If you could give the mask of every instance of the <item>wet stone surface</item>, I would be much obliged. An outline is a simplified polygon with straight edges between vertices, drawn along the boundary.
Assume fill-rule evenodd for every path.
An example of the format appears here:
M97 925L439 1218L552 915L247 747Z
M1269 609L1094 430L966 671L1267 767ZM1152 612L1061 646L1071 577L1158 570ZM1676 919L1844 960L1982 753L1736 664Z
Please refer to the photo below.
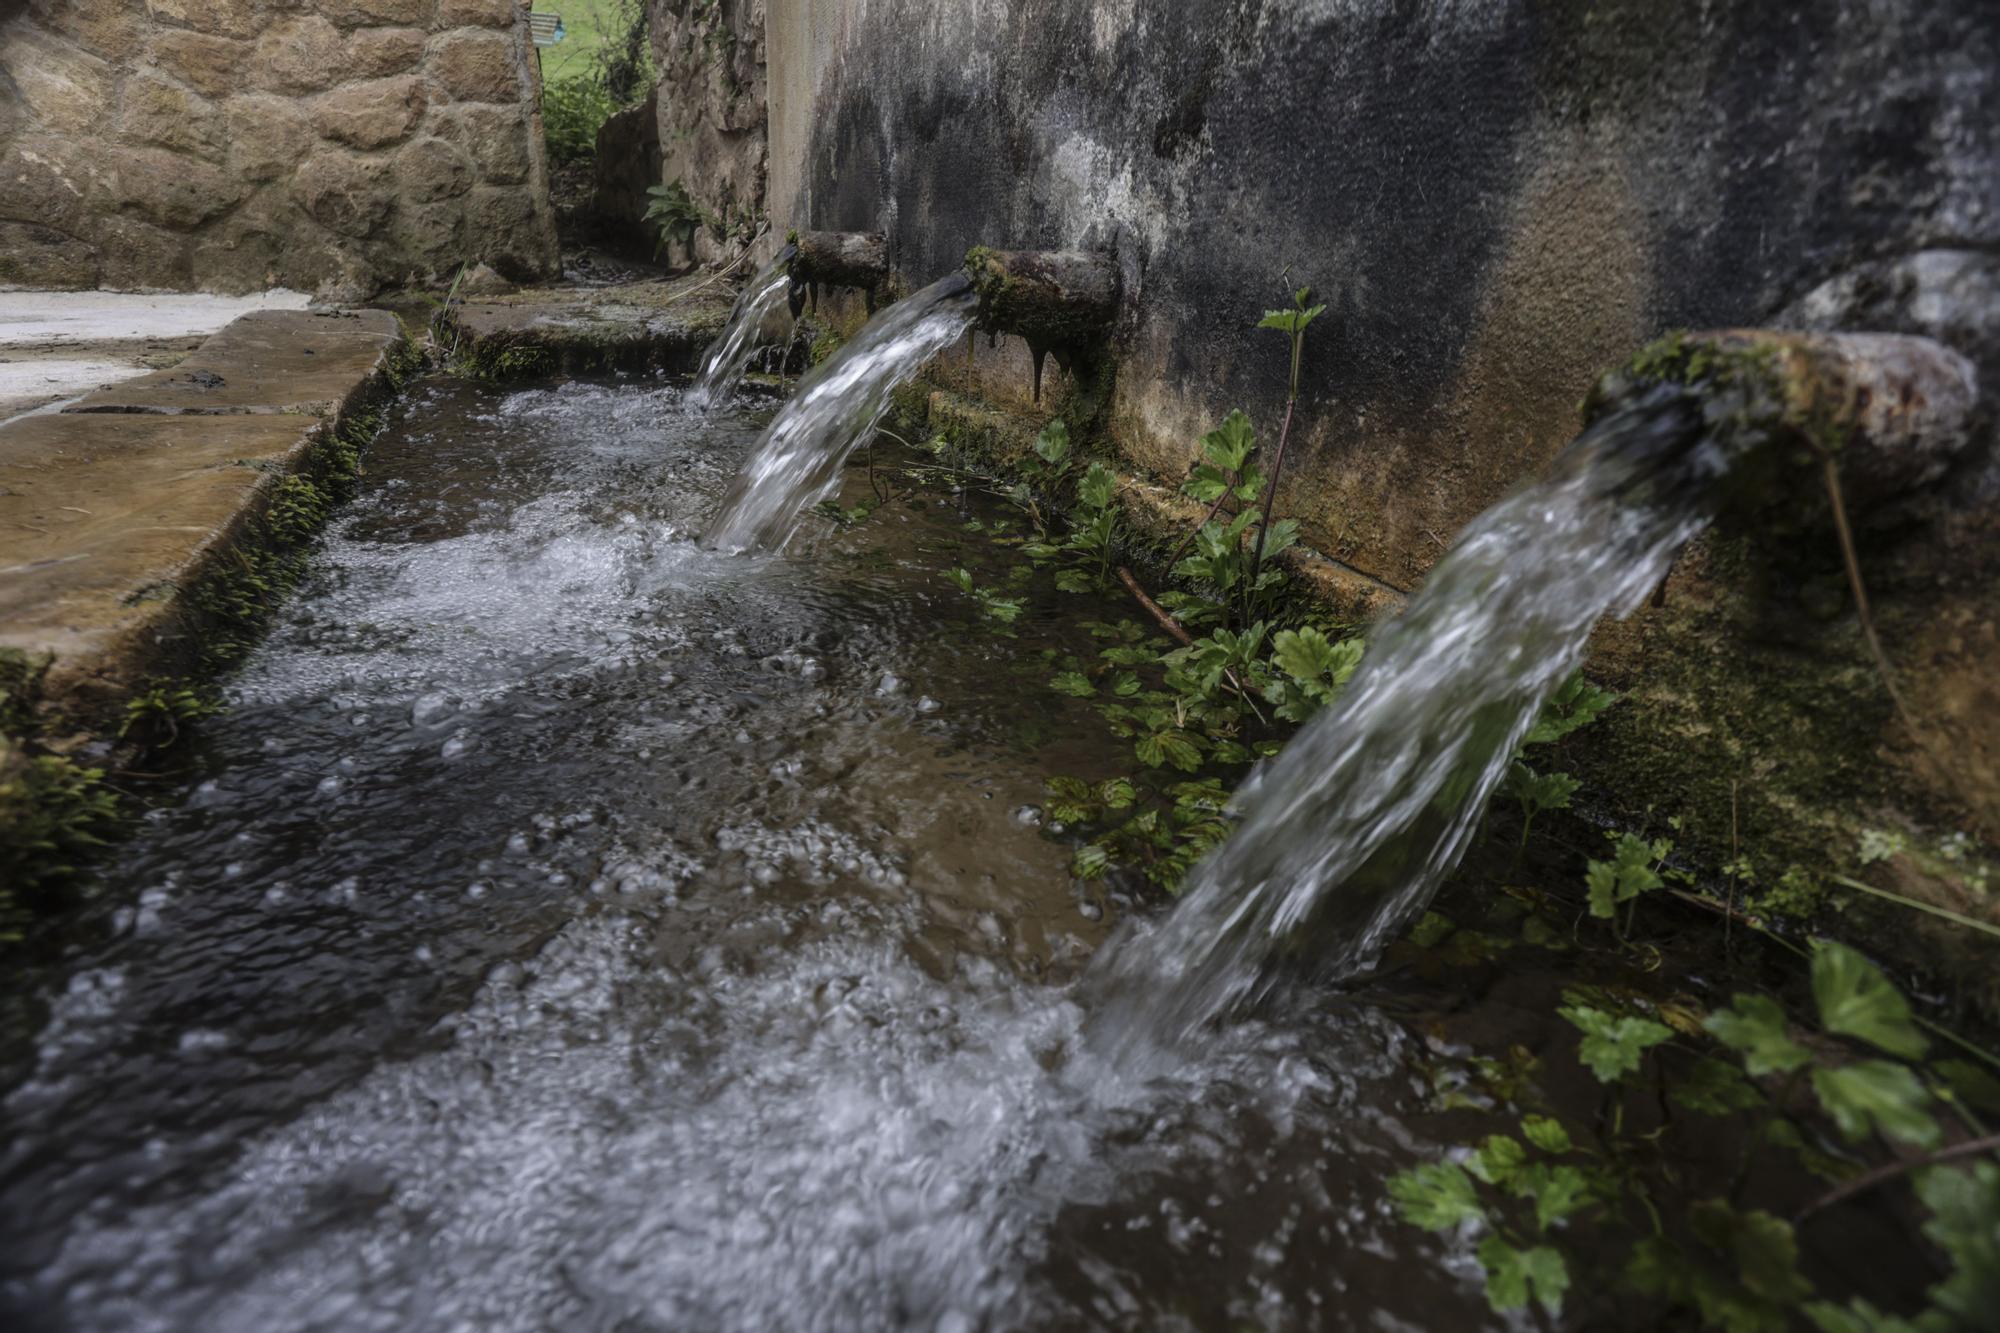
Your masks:
M0 1117L0 1307L13 1327L53 1329L1475 1327L1490 1321L1469 1257L1392 1221L1381 1179L1438 1149L1420 1130L1422 1040L1362 1001L1231 1031L1183 1069L1136 1084L1082 1044L1074 978L1121 912L1070 885L1067 848L1040 817L1046 774L1117 770L1124 750L1024 657L1120 607L1033 589L1016 637L994 631L941 575L956 563L997 581L999 557L961 528L988 501L914 496L843 532L815 517L785 558L722 557L694 542L770 407L695 418L664 382L566 383L506 391L435 379L412 391L271 635L229 683L231 709L205 726L195 774L114 859L85 945L43 976L47 1021L6 1070Z

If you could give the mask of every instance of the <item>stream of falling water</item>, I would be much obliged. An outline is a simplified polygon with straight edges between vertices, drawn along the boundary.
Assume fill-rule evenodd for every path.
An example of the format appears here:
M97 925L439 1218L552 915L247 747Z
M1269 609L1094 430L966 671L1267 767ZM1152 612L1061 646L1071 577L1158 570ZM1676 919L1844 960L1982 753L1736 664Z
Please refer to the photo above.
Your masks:
M1468 527L1404 613L1375 632L1360 667L1339 697L1236 793L1241 823L1225 845L1190 874L1178 904L1158 924L1112 943L1100 956L1091 980L1093 1035L1101 1046L1141 1069L1178 1061L1207 1024L1256 1005L1283 976L1337 977L1367 966L1390 936L1422 906L1463 853L1481 812L1545 701L1577 665L1593 627L1607 613L1627 614L1663 577L1675 554L1705 523L1733 450L1706 424L1700 403L1684 389L1665 388L1602 418L1568 448L1544 478L1488 510Z
M955 272L878 314L857 336L804 381L795 397L783 407L735 478L703 542L721 552L776 550L786 545L802 512L832 492L848 454L874 432L890 408L892 391L971 326L976 301L966 276Z
M687 390L683 401L689 412L706 413L726 404L737 388L760 344L767 320L786 302L790 286L789 266L797 247L788 244L740 293L722 333L709 348L693 384Z

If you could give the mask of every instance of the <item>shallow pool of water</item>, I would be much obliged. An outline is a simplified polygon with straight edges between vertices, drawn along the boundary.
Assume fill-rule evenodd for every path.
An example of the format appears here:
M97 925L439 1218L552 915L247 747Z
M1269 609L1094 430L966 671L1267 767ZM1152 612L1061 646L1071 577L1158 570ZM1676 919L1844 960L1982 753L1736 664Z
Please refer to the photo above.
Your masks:
M1124 747L1044 684L1029 647L1063 641L1079 600L1037 588L1016 636L995 632L940 574L996 556L961 527L993 502L934 490L844 532L818 520L784 559L718 556L695 541L769 409L690 417L671 383L559 384L510 392L439 378L418 384L369 455L360 496L336 520L267 639L228 684L231 708L204 726L197 773L115 857L96 907L100 927L50 981L48 1020L0 1103L0 1291L18 1329L286 1329L1469 1328L1490 1322L1470 1258L1393 1221L1382 1177L1439 1149L1421 1136L1420 1041L1395 1019L1354 998L1233 1030L1187 1068L1137 1084L1091 1057L1070 985L1110 924L1034 811L1049 772L1118 771Z

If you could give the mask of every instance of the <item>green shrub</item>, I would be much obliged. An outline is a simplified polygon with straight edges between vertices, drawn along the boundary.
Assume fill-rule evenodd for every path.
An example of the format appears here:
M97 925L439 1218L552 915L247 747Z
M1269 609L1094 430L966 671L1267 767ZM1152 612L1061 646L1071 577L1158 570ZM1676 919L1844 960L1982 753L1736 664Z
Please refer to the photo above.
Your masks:
M550 80L543 86L542 113L546 144L551 161L559 165L591 160L594 156L597 131L611 115L619 109L619 104L599 77L594 73Z

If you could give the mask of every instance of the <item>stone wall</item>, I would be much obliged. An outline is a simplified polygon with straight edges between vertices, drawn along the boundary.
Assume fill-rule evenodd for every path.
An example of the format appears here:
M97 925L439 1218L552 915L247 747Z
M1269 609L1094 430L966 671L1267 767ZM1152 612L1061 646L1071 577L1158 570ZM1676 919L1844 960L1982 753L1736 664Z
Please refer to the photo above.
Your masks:
M696 258L709 261L734 256L765 222L767 165L765 50L766 0L652 0L651 39L660 92L656 99L661 185L680 181L711 223L700 230L694 244Z
M354 300L395 284L446 277L463 262L484 262L517 279L551 274L558 264L524 4L511 0L27 0L0 23L0 286L236 291L283 286Z
M1237 405L1274 435L1287 371L1280 338L1251 327L1292 286L1309 282L1330 307L1313 331L1280 509L1363 587L1414 590L1466 521L1548 461L1576 430L1578 401L1597 374L1672 326L1871 327L1941 336L1979 362L1991 408L2000 373L2000 30L1983 0L1662 3L1647 0L900 0L771 0L765 26L769 208L778 237L789 227L884 231L906 286L949 272L973 244L1114 250L1127 288L1108 438L1136 479L1176 486L1206 429ZM1628 692L1600 735L1610 789L1689 818L1687 840L1725 849L1740 836L1774 872L1790 859L1851 869L1857 829L1892 828L1929 847L1953 831L2000 836L2000 489L1987 435L1954 475L1923 499L1861 517L1863 553L1891 653L1930 736L1901 729L1861 641L1825 506L1808 480L1783 531L1715 536L1689 553L1658 602L1601 634L1593 668ZM980 395L1028 412L1026 354L1014 340L976 355ZM1933 856L1902 885L1964 909L1985 901Z

